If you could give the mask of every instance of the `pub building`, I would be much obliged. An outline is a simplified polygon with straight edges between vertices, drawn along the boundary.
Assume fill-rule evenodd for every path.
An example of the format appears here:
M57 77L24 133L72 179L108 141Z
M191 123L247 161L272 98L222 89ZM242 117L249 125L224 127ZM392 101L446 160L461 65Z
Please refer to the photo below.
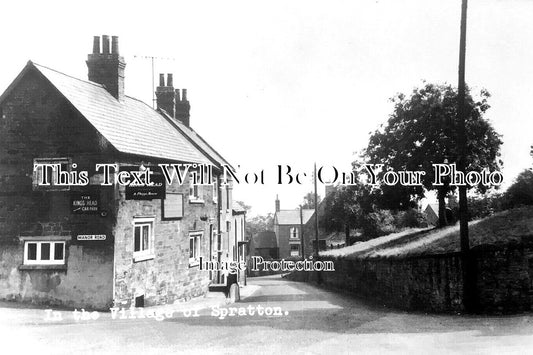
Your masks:
M79 79L30 61L0 97L0 299L91 309L107 309L113 306L146 306L170 303L203 295L211 288L225 288L231 280L224 273L199 271L199 259L225 261L243 259L241 243L244 238L242 216L238 214L239 224L234 221L232 186L220 184L222 165L231 165L190 126L190 107L186 89L174 89L172 74L160 75L156 109L124 93L125 60L119 53L118 37L94 36L93 49L87 58L88 80ZM189 173L183 183L166 183L157 164L185 164L212 165L213 185L192 185ZM96 170L96 164L116 164L118 171L152 169L154 186L131 186L114 183L104 186L102 169ZM52 164L66 172L87 171L88 184L81 186L60 184L51 168L49 185L42 184L43 164Z

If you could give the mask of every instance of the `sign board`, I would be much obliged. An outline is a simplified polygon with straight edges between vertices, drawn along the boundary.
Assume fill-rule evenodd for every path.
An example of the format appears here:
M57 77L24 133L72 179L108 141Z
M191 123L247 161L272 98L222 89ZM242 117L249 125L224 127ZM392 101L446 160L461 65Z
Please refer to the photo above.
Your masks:
M183 218L183 202L184 204L183 194L177 193L166 193L165 198L162 203L162 219L166 220L177 219Z
M71 202L70 206L72 214L99 214L100 203L98 193L93 193L73 192L71 195Z
M82 241L97 241L106 240L106 235L77 235L77 240Z
M150 176L150 181L151 185L147 186L143 177L143 184L135 183L133 181L128 184L125 189L126 195L126 200L140 200L165 199L165 180L163 175L152 170L152 174ZM119 168L122 171L139 171L139 167L127 166Z

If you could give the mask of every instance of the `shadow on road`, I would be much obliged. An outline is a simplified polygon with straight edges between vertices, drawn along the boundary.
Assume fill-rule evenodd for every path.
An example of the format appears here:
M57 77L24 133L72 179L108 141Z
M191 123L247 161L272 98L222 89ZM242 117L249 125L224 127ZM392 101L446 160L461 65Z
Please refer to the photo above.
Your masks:
M271 328L289 331L306 330L317 330L340 334L411 333L427 333L476 332L476 336L533 335L533 317L529 314L510 316L484 316L446 315L414 313L390 309L356 299L351 295L323 289L310 284L288 281L277 275L251 279L251 283L259 285L261 289L241 302L225 306L239 308L258 307L280 307L287 315L276 316L244 315L228 315L221 319L211 310L206 310L200 313L200 317L192 318L175 318L166 320L166 322L176 322L199 327L214 326Z

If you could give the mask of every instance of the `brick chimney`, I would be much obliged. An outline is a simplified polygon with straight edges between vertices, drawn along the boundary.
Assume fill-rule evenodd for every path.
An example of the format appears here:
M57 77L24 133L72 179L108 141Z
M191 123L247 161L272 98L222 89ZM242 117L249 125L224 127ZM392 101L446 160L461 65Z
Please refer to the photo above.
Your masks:
M109 36L103 35L101 39L102 47L100 51L100 37L95 35L93 43L93 52L89 54L86 62L88 67L88 80L104 85L110 94L120 101L124 100L124 71L126 64L123 57L119 55L118 36L111 36L111 51L110 46Z
M167 74L167 81L165 86L165 78L164 74L160 74L159 85L156 89L157 107L158 109L162 109L168 113L171 117L175 118L175 94L173 84L173 78L172 74Z
M166 111L169 115L189 127L190 119L190 104L187 98L187 89L174 89L173 84L173 74L167 74L167 81L165 86L164 74L160 74L159 81L159 85L156 89L157 104L157 108Z
M278 195L276 195L275 206L275 212L279 212L280 210L280 201L278 197Z
M176 88L175 93L175 118L181 121L185 126L189 127L190 123L190 104L187 98L187 89L182 89L180 94L180 90Z

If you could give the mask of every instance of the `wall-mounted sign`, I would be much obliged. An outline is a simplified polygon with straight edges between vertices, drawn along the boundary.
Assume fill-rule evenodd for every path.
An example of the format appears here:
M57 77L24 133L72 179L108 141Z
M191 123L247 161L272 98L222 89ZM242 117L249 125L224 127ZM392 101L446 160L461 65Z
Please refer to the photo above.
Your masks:
M71 195L71 213L76 214L99 214L100 202L98 196L98 194L94 193L88 193L73 192Z
M137 175L140 182L136 179L132 179L125 189L126 195L126 200L140 200L165 199L165 181L163 175L152 171L152 174L150 174L150 184L152 185L147 185L145 180L144 175ZM121 171L139 171L138 167L125 166L120 168Z
M170 193L166 193L165 198L162 203L162 218L165 220L174 219L178 219L183 218L183 194L177 193Z
M106 240L106 235L102 234L100 235L77 235L77 240L82 241L99 241Z

